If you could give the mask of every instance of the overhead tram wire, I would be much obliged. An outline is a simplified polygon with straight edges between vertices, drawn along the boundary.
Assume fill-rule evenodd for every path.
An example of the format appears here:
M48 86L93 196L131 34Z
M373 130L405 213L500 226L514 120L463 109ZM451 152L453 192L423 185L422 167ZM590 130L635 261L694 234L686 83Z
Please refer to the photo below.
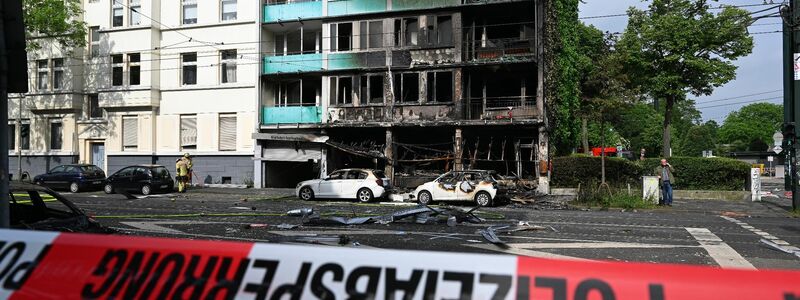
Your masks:
M709 9L713 10L717 10L722 9L729 7L740 8L752 7L765 6L775 6L759 12L761 12L781 6L783 4L765 3L761 4L755 4L733 5L722 5L718 7L710 7ZM593 19L611 18L620 17L626 17L629 15L626 13L621 13L617 14L597 15L593 16L579 17L578 19L582 20ZM649 11L648 9L643 11ZM757 11L752 13L758 13Z
M773 97L775 98L770 98L753 100L737 102L733 103L729 103L713 105L708 106L696 107L697 110L704 109L713 108L726 106L743 104L760 103L773 103L769 101L781 100L784 98L782 97ZM779 103L775 103L773 104L777 104Z

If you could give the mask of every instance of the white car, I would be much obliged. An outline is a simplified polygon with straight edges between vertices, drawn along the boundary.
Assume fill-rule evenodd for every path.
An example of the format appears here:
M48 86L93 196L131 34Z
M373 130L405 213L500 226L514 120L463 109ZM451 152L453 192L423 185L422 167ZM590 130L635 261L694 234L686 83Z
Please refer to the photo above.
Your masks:
M480 206L491 206L497 198L505 193L499 186L492 172L481 170L469 170L465 171L454 171L446 173L442 175L433 181L422 184L413 192L412 197L416 197L420 204L429 204L435 201L474 201Z
M387 195L391 187L389 179L385 176L384 172L379 170L357 169L346 169L335 171L325 178L304 181L299 183L296 188L296 195L303 200L312 200L316 198L345 199L356 199L361 202L369 202L377 198L382 198Z

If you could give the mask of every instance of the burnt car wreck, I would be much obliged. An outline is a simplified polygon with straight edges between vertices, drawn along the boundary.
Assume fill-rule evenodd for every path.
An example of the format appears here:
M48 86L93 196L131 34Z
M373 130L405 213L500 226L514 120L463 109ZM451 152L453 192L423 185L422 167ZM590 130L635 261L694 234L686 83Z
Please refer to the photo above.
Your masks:
M87 215L70 201L59 194L47 188L31 184L12 182L10 186L9 203L11 228L18 229L71 232L102 233L116 233L117 231L102 225Z
M260 130L256 133L255 186L293 188L300 181L324 177L334 170L350 168L383 169L395 187L412 189L447 172L477 169L495 171L500 180L512 179L545 194L549 192L548 169L548 141L544 84L543 44L545 7L543 1L525 0L499 0L495 1L421 1L414 9L377 11L364 15L345 15L314 20L283 20L278 24L265 24L263 35L276 43L265 60L264 73L260 81L262 106Z

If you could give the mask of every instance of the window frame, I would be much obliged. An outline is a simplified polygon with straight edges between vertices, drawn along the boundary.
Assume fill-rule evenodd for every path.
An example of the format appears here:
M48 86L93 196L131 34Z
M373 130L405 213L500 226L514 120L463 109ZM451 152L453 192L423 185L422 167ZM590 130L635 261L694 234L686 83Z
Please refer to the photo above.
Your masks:
M329 89L330 93L331 91L330 105L336 107L345 107L354 106L354 95L355 81L355 76L351 75L345 75L341 76L330 76L328 80L329 80L330 86L334 86L336 89ZM350 79L350 89L348 99L343 100L340 103L340 87L343 79Z
M49 133L49 150L63 150L63 122L59 119L50 119L49 122L48 135ZM54 129L57 127L59 131L57 136L55 134Z
M197 114L186 114L184 115L180 115L179 120L179 135L180 147L181 151L188 150L196 150L198 145L197 144ZM195 128L194 133L194 142L193 146L185 146L184 141L184 137L183 120L185 119L194 119ZM189 143L185 145L190 145Z
M124 22L124 10L123 6L121 2L122 0L112 0L111 11L111 27L114 28L123 27L125 23ZM116 13L119 12L119 23L116 22L117 18Z
M138 151L138 137L139 130L138 132L139 122L138 115L122 115L121 145L122 143L121 148L123 152L131 152ZM134 132L133 144L128 144L125 137L128 132L125 129L125 124L126 120L136 122L134 123L135 127Z
M31 135L30 128L30 120L22 120L20 126L19 133L20 143L19 148L20 146L20 150L30 150ZM22 128L26 128L27 135L26 135L24 139L22 134L23 132Z
M124 55L119 53L117 54L112 54L109 56L111 65L111 86L118 87L124 85ZM120 78L117 84L116 78Z
M50 74L49 61L46 59L36 60L37 76L37 80L36 87L37 85L37 90L42 91L48 91L50 88Z
M142 14L140 13L141 9L141 0L129 0L129 11L128 22L129 26L136 26L141 25L141 20Z
M90 56L91 58L95 58L100 56L99 49L100 51L100 37L99 26L91 26L93 27L89 27L89 32L90 38L89 36L90 44Z
M198 23L198 1L194 0L181 0L181 11L180 9L181 17L181 25L193 25ZM187 19L186 16L186 11L187 7L193 7L194 9L194 13L195 15L193 19Z
M99 102L99 94L95 93L89 93L91 94L87 94L87 103L88 113L87 117L91 120L102 119L105 117L105 113L103 109L100 107ZM97 100L97 105L96 107L92 105L93 98ZM99 116L94 116L94 112L99 112Z
M53 76L52 82L53 90L63 90L64 88L66 72L65 63L66 60L63 58L53 58L51 63L51 67ZM58 78L57 74L60 74L60 78ZM58 61L61 64L57 64Z
M16 123L8 122L8 137L9 135L8 148L10 150L16 150L17 131L17 127Z
M127 56L127 63L128 75L127 77L129 86L136 86L141 85L141 53L128 53ZM133 79L135 73L136 79L135 84Z
M223 22L227 22L236 21L238 18L238 1L236 0L220 0L220 21ZM232 14L234 16L232 18L226 19L225 4L229 2L233 2L234 11L231 13L232 12L228 12L228 14Z
M180 78L181 86L186 86L197 85L198 69L197 61L198 55L197 57L197 52L187 52L180 54L181 66ZM188 82L186 74L187 70L193 70L194 70L193 82ZM188 62L186 59L187 56L194 56L194 60Z
M238 78L238 69L237 65L238 59L238 53L237 49L227 49L220 51L220 70L220 84L232 84L237 82ZM231 68L233 73L232 79L227 76L228 72ZM226 54L229 56L226 58Z
M238 119L236 113L220 113L218 117L218 147L219 151L236 151L237 149L238 141L237 136L238 130L236 130L238 126ZM233 123L234 127L232 136L223 136L222 123L224 119L233 119ZM224 147L223 141L231 142L232 138L232 148Z

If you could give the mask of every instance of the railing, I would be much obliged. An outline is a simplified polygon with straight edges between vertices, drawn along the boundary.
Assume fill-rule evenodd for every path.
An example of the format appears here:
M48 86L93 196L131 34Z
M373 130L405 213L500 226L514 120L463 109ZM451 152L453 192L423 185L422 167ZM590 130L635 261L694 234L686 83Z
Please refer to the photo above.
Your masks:
M468 54L470 60L476 60L480 61L491 60L496 60L517 57L527 57L535 55L535 41L532 39L522 39L514 38L512 39L494 39L483 41L473 41L467 50Z
M317 72L322 70L322 53L314 53L312 54L302 54L282 56L268 56L264 57L263 74L291 73L306 72Z
M532 96L505 96L503 97L487 97L485 106L482 98L473 98L468 100L469 106L467 114L469 119L478 120L508 120L521 118L526 119L532 118L537 116L535 98Z
M358 14L378 12L386 11L387 9L386 1L374 0L328 0L328 16L336 16Z
M288 124L306 124L321 123L322 111L320 106L287 106L285 107L263 107L262 118L262 124L265 125Z
M268 1L264 6L264 18L263 22L268 23L272 23L282 21L289 21L301 19L319 18L323 16L322 1L320 0L300 0L291 2L283 1Z

